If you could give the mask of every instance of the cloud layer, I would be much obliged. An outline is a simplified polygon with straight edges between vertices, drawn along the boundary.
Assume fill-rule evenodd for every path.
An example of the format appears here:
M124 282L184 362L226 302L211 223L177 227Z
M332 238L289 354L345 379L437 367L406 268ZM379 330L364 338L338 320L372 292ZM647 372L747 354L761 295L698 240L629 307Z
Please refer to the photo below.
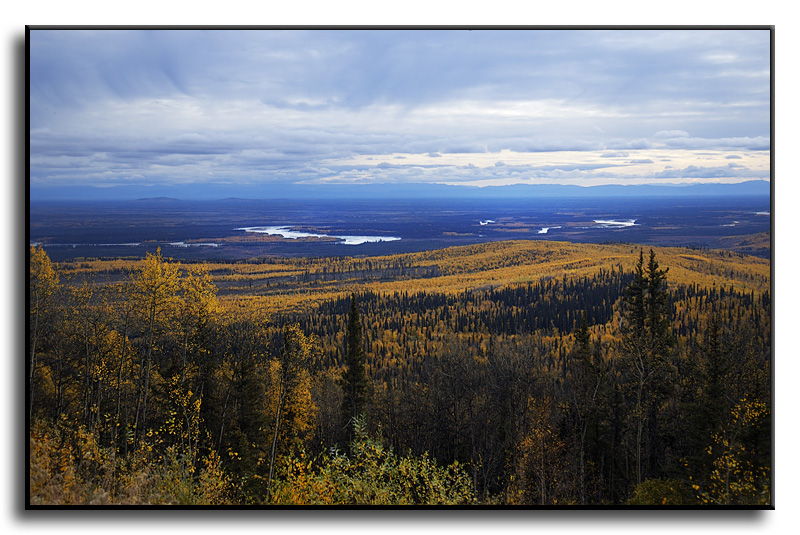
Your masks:
M468 183L478 185L517 183L595 184L644 182L737 181L769 178L770 118L769 32L764 30L586 30L395 30L112 31L32 30L30 34L31 185L212 184L403 182Z

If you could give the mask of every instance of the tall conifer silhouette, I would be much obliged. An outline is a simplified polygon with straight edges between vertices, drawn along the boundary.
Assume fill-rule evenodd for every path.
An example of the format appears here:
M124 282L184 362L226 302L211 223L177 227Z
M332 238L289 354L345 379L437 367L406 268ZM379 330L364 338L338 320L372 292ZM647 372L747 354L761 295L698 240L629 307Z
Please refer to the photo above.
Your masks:
M352 428L352 422L360 415L365 413L369 395L369 382L365 372L362 327L355 294L352 294L347 330L345 363L346 369L342 376L343 399L342 408L343 416L348 428Z

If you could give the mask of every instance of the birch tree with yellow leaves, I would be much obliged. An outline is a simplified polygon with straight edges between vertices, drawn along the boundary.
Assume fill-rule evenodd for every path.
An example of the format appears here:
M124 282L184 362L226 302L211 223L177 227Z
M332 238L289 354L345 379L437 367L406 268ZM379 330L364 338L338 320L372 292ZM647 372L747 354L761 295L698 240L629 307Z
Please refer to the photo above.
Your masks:
M139 391L139 396L134 424L135 434L135 442L140 438L147 423L148 401L151 377L153 356L158 335L166 328L169 317L176 308L178 299L179 279L179 263L167 262L162 258L160 247L155 255L148 253L143 267L131 276L131 298L136 303L135 310L138 315L143 338L140 354L142 364Z
M272 363L271 372L273 391L274 420L268 478L268 499L272 482L279 441L286 447L301 446L313 431L316 413L316 408L311 398L311 378L308 371L308 364L317 348L316 339L312 336L306 336L296 323L283 327L283 348L278 359Z
M54 310L54 299L59 288L59 275L42 246L37 247L31 246L29 261L29 294L28 292L30 325L29 332L29 418L32 414L34 401L34 387L37 362L37 353L40 337L46 326L49 314Z

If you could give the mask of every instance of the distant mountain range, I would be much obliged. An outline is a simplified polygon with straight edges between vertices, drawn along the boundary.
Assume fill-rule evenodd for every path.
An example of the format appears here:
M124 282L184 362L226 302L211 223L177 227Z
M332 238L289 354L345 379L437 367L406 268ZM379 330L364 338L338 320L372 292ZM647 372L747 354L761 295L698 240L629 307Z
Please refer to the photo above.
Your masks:
M227 185L207 184L160 186L122 186L110 188L78 187L30 188L30 201L125 200L143 200L165 202L180 200L265 199L398 199L451 198L456 199L547 198L634 197L707 197L730 196L769 196L772 192L768 181L749 181L736 184L713 184L609 185L586 187L570 185L520 185L480 187L431 184L380 184L358 185L341 184L321 185L278 184L258 185Z

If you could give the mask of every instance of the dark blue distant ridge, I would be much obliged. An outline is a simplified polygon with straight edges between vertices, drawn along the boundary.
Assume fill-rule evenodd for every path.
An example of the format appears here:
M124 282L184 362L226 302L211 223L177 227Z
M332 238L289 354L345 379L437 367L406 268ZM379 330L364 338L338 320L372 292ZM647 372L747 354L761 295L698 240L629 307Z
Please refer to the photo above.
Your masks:
M88 186L62 187L30 187L30 201L121 200L134 200L156 202L170 202L180 200L329 199L448 199L558 198L627 197L694 197L767 196L771 194L770 181L755 180L734 184L687 184L578 186L574 185L519 185L479 187L466 185L416 184L340 184L310 185L275 183L255 185L201 184L188 185L93 187Z

